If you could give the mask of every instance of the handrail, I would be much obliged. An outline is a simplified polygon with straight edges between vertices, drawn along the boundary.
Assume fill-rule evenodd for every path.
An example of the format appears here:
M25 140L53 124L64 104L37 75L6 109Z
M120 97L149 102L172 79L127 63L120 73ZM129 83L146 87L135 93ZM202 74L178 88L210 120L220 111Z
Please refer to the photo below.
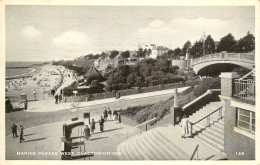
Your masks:
M198 97L189 103L183 106L182 109L184 110L190 106L198 101L203 98L210 94L212 94L212 92L219 91L221 91L221 89L210 89L208 90L202 95Z
M197 121L193 123L194 122L190 122L192 126L193 125L194 125L205 119L214 113L220 110L221 109L223 108L221 107L215 110L209 114L205 116ZM222 118L222 115L221 116Z
M155 119L156 121L156 118L152 118L154 119L151 119L140 124L134 127L136 128L149 123L150 122L154 121Z
M194 150L192 155L191 156L190 160L193 160L193 158L196 152L197 152L197 160L198 158L198 150L199 144L196 144L198 145L194 148L196 149Z
M190 122L190 135L192 135L193 131L193 125L194 125L207 118L207 126L210 126L210 116L214 113L218 111L219 111L219 118L217 119L221 119L222 117L222 107L221 107L217 109L212 112L204 117L193 123L194 122Z
M254 69L242 77L238 79L239 81L242 80L250 75L255 72L255 67Z

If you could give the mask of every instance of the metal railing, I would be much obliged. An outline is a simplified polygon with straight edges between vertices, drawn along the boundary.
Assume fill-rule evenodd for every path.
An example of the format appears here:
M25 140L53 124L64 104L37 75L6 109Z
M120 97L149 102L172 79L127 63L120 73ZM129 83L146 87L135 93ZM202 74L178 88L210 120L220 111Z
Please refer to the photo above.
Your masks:
M79 126L78 130L78 134L77 137L79 137L79 142L80 154L82 150L81 147L82 143L81 145L82 141L82 138L83 138L83 142L84 148L83 146L84 152L84 154L86 150L85 145L85 141L84 137L83 137L82 137L84 132L84 127L86 126L82 125L84 126ZM84 159L85 161L85 156Z
M139 134L143 134L141 133L149 130L148 129L148 124L151 122L156 120L156 118L152 118L154 119L151 119L140 124L132 128L133 129L139 129ZM128 131L129 132L128 130L126 133L126 139L128 139L129 135ZM145 126L145 129L142 131L142 126Z
M255 81L251 79L246 80L242 80L236 79L234 83L235 87L233 96L240 98L244 98L252 100L255 100Z
M191 127L190 132L191 136L193 133L193 129L194 125L195 125L200 122L204 120L205 119L207 119L206 126L204 127L209 127L211 122L211 116L216 113L218 112L219 114L217 120L222 119L223 115L222 114L222 107L219 108L215 110L209 114L200 119L193 123L194 122L190 122L190 129Z
M195 150L194 150L192 155L191 156L190 160L193 160L194 157L197 152L197 161L198 159L198 150L199 146L198 144L195 148Z

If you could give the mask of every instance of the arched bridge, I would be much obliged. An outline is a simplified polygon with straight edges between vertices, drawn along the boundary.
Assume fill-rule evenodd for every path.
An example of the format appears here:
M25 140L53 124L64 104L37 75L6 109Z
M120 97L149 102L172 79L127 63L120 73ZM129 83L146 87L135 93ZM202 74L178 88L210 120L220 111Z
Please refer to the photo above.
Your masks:
M195 72L197 74L201 69L210 65L222 63L233 64L241 66L249 69L253 69L255 64L255 53L229 53L223 52L225 53L218 53L207 55L197 58L191 60L191 66Z

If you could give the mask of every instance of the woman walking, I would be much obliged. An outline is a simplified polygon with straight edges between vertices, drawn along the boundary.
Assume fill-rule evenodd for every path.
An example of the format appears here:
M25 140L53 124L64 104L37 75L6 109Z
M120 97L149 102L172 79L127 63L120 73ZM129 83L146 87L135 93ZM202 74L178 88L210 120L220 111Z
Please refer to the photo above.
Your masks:
M90 130L88 126L87 124L85 130L84 128L85 140L88 141L91 136L90 134Z
M95 122L93 117L91 124L91 133L94 134L95 126Z

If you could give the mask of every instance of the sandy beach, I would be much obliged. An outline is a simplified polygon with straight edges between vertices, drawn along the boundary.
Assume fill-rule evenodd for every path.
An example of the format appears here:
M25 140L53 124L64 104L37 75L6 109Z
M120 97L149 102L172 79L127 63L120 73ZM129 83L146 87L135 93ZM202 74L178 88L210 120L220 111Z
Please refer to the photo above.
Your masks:
M73 72L64 68L63 66L56 66L48 64L49 65L44 65L34 69L31 73L29 73L33 75L30 77L13 79L11 80L6 80L6 97L10 98L12 103L14 102L18 102L20 99L20 94L24 92L27 96L28 101L33 101L34 99L34 89L36 93L36 99L39 100L51 99L53 98L50 94L50 90L52 89L56 89L56 93L60 94L60 89L62 89L70 84L74 81L73 78Z

